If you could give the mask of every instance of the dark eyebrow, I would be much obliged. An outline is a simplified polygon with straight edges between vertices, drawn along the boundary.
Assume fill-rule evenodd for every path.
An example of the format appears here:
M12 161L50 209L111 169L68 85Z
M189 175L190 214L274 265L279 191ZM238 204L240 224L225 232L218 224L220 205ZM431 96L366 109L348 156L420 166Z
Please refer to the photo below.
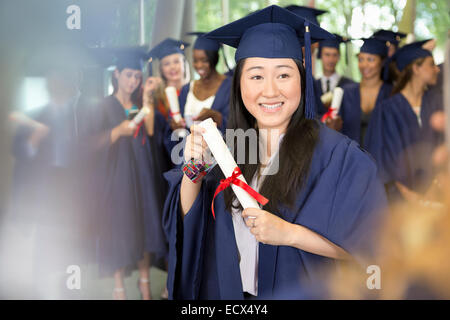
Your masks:
M253 66L255 67L251 67L244 71L246 71L247 72L254 69L263 69L263 67L261 66Z
M254 69L265 69L261 66L253 66L255 67L251 67L246 70L246 72L247 72ZM287 68L294 69L292 66L286 65L277 65L276 68L283 68L283 67Z
M285 67L288 68L293 69L293 67L288 65L277 65L276 68L281 68Z

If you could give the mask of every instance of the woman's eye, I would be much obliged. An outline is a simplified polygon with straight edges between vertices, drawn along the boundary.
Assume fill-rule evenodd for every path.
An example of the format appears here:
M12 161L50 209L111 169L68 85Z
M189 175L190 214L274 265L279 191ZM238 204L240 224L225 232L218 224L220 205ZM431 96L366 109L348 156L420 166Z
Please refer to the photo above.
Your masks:
M289 78L289 74L281 74L279 77L279 78L284 79Z
M259 75L255 75L253 76L249 79L256 80L261 80L262 78L263 77Z

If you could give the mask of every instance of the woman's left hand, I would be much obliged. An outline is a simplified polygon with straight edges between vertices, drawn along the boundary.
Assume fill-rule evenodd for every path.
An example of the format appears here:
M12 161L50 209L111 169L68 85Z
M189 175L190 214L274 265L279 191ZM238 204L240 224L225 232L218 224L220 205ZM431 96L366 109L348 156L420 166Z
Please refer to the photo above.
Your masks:
M246 225L250 228L251 233L255 236L256 240L265 244L274 245L288 245L288 240L291 230L292 224L269 212L264 210L253 208L246 208L242 214L246 221Z
M195 117L192 119L195 121L201 121L205 120L209 118L212 118L215 123L216 123L218 127L220 127L222 123L222 114L219 112L215 110L204 108L203 108L199 114Z

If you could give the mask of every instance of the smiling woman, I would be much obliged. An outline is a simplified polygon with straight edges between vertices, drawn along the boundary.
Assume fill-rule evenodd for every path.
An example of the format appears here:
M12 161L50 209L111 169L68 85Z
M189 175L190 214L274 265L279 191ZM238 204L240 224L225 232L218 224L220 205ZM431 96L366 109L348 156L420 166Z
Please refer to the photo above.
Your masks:
M257 163L243 163L238 166L249 185L270 201L264 207L243 209L229 187L221 194L225 182L217 166L195 184L177 168L165 174L170 185L164 213L164 226L169 239L169 256L168 287L170 297L177 299L242 299L246 298L277 299L326 298L321 268L336 267L340 260L349 259L361 249L371 251L371 232L386 201L383 189L377 178L375 164L354 142L317 122L311 112L314 108L314 94L311 89L312 81L310 47L307 41L332 37L329 33L299 16L277 6L271 6L211 32L206 36L237 48L236 55L237 65L231 90L230 115L227 127L232 130L259 129L260 147L271 156L279 156L279 171L267 176L265 169L271 168L271 160L265 168L259 156ZM202 160L207 153L206 144L202 137L203 128L193 125L184 152L185 159ZM278 145L273 148L268 143L274 139L264 139L265 134L278 135ZM306 42L306 72L302 65L302 40ZM250 141L245 140L246 157L250 156ZM214 219L210 205L214 198ZM352 179L356 173L359 179Z
M343 122L342 129L342 133L359 143L362 147L370 148L365 141L365 137L372 111L379 104L384 100L389 97L393 86L383 81L382 72L383 64L388 53L388 48L385 41L373 38L365 39L358 55L358 65L362 78L360 83L354 83L343 86L344 92L342 103L339 114Z

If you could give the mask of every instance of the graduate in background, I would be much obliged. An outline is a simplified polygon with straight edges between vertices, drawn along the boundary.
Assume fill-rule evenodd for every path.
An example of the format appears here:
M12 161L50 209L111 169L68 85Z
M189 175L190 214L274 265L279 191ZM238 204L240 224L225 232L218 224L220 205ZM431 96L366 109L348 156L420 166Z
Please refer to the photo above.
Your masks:
M376 38L383 41L386 41L386 45L388 46L388 52L387 57L389 58L393 56L398 49L401 40L406 37L406 34L401 32L395 32L390 30L380 29L373 33L372 38Z
M392 86L384 82L382 78L382 70L384 62L387 56L388 49L384 41L373 38L365 39L358 55L358 67L362 77L360 83L351 84L344 86L344 93L339 115L342 119L342 128L341 132L357 142L364 147L367 145L364 140L365 135L371 115L372 110L391 94ZM340 121L338 119L331 121Z
M379 29L370 37L385 41L388 48L388 53L387 58L383 67L383 71L382 72L384 81L388 83L393 84L396 78L396 69L390 59L395 53L398 49L401 40L406 37L405 33L398 32L394 32L389 30Z
M231 78L217 72L216 68L219 60L219 52L221 45L216 41L204 37L205 32L192 32L187 34L198 36L193 48L193 65L195 70L200 77L199 80L192 81L183 87L180 96L180 109L184 110L184 117L187 122L187 127L193 124L192 121L202 121L210 117L214 120L223 131L226 127L228 115L229 101L229 92L231 88Z
M202 121L211 117L218 125L219 129L225 132L229 106L229 95L231 87L231 78L219 73L216 69L219 59L219 54L220 44L216 41L204 37L204 33L200 32L188 33L192 35L198 35L193 47L193 65L200 78L199 80L193 80L182 88L179 97L179 103L182 119L178 124L174 119L170 119L170 129L165 133L166 139L171 139L172 132L178 129L188 128L196 121ZM179 142L175 141L170 141L171 150Z
M398 200L401 193L405 197L412 192L423 194L429 189L433 181L433 174L431 166L431 151L442 142L442 135L434 132L430 126L431 114L440 109L443 105L433 103L429 104L430 100L424 99L424 95L429 85L436 85L440 69L435 65L432 53L428 50L421 47L426 41L422 41L406 45L397 51L393 58L399 73L397 81L390 98L385 100L375 108L367 134L367 142L368 150L374 157L380 170L380 176L392 200Z
M181 89L189 80L189 70L184 52L184 50L191 44L170 38L167 38L151 49L148 55L150 63L149 68L149 76L154 77L152 66L154 59L159 59L159 77L155 77L158 82L158 87L153 95L156 100L157 111L163 115L166 120L169 120L170 109L164 89L169 86L175 87L179 96Z
M11 217L20 230L36 230L33 234L33 279L35 280L32 297L36 299L60 299L77 298L77 293L69 290L65 287L66 270L69 265L85 263L89 257L89 253L86 249L89 239L85 200L82 192L82 185L87 174L85 170L86 164L80 152L79 143L86 124L83 120L89 112L88 106L82 96L79 87L81 80L81 52L72 47L49 47L50 52L35 50L28 71L32 76L45 76L49 103L39 108L24 112L13 112L10 116L10 120L15 126L16 131L12 145L12 151L15 161L13 177Z
M154 132L158 130L155 126L155 109L149 94L155 89L155 82L147 81L142 92L142 60L145 55L141 48L114 51L118 58L112 80L115 91L100 103L92 124L92 142L96 148L95 156L97 165L96 175L98 199L97 220L98 231L97 254L100 276L114 276L115 286L113 293L113 299L126 299L123 280L126 271L137 264L139 269L138 287L144 300L151 299L149 278L150 252L160 257L165 255L166 246L161 224L161 214L164 198L164 193L157 161L153 155L158 152L152 139ZM131 125L131 120L143 105L148 107L150 112L139 126Z
M330 95L336 87L342 87L347 84L353 84L355 82L349 78L339 75L336 71L336 66L340 59L340 44L350 41L334 33L335 39L324 40L319 42L319 48L317 56L322 62L322 66L323 76L315 80L315 90L319 90L315 96L319 96L326 109L330 107L331 103L331 99L328 99L324 104L324 99L323 95L327 94ZM342 124L341 122L340 126L334 129L340 130Z
M274 136L279 145L271 146L264 139L260 140L261 149L268 150L266 159L259 158L256 164L243 163L239 165L244 177L256 190L269 199L269 203L261 209L242 209L231 189L219 193L214 201L215 219L211 209L214 194L223 177L217 166L200 181L194 184L179 168L165 174L171 186L165 205L164 226L170 237L168 285L170 297L174 299L294 299L314 296L322 288L319 268L325 266L339 267L339 259L347 259L358 249L369 250L372 231L380 209L386 205L384 190L377 178L375 163L356 143L321 124L315 119L314 96L312 88L310 41L333 37L330 33L278 6L271 6L210 32L207 36L236 48L237 65L233 80L228 128L246 130L258 128L258 135L266 133ZM202 158L206 151L206 144L201 135L202 129L194 125L186 141L185 161ZM265 175L275 157L279 157L279 170L271 175ZM306 72L303 66L301 48L305 40ZM247 158L253 146L246 139L245 148Z

